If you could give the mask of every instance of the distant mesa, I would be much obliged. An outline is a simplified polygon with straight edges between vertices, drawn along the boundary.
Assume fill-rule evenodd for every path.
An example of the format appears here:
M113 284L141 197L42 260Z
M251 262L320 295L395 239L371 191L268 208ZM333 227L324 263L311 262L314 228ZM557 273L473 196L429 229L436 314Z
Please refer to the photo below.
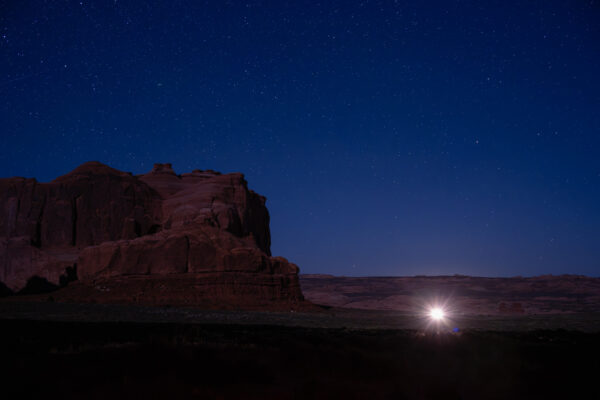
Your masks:
M281 257L271 257L270 245L269 214L265 204L266 198L248 189L243 175L239 173L223 174L210 170L197 170L179 175L174 172L171 164L155 164L152 172L136 176L112 168L99 162L89 162L48 183L40 183L36 179L16 178L0 179L0 294L45 291L60 287L51 297L58 301L132 303L159 305L187 305L223 308L275 308L288 309L305 305L298 278L298 267Z
M454 316L469 315L486 315L509 316L543 314L600 313L600 278L573 275L497 278L464 276L464 275L445 276L381 277L345 277L312 274L300 276L300 281L306 300L324 306L368 310L377 310L413 312L423 309L423 305L435 300L444 302Z

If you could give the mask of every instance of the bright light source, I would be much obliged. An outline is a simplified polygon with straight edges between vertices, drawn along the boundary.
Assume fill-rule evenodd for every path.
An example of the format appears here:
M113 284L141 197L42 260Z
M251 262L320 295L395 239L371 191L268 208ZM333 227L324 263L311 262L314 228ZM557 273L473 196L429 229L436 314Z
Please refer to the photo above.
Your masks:
M444 310L438 307L434 308L432 308L429 313L430 318L435 321L440 321L444 319L445 315L445 314Z

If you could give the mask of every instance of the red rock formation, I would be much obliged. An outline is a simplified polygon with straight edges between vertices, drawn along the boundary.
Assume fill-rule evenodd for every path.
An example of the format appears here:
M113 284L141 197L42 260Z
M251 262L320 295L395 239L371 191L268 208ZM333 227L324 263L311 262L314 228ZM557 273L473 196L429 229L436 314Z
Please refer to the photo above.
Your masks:
M249 190L242 174L222 174L208 170L176 175L170 164L157 164L149 174L137 176L118 171L98 162L90 162L49 183L38 183L35 179L13 178L0 180L0 281L13 291L21 290L30 278L38 276L58 285L67 268L76 265L79 282L64 289L55 297L81 301L133 301L155 304L203 304L210 300L231 305L260 304L271 302L297 303L303 300L298 281L298 268L283 258L270 256L269 214L265 206L265 198Z

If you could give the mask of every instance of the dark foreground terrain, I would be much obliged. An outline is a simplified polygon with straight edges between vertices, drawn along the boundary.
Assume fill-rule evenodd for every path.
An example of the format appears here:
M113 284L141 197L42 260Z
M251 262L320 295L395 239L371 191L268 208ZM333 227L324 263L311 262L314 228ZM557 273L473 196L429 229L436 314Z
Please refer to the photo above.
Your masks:
M441 333L409 327L415 316L327 310L320 314L224 312L88 305L0 303L0 358L6 371L0 376L3 398L110 399L114 398L283 399L323 398L378 399L543 399L600 398L597 378L600 371L600 332L597 328L598 315L573 315L566 319L498 319L476 318L460 322L465 328L456 333L444 329ZM564 325L585 326L585 320L591 323L587 332L561 329Z

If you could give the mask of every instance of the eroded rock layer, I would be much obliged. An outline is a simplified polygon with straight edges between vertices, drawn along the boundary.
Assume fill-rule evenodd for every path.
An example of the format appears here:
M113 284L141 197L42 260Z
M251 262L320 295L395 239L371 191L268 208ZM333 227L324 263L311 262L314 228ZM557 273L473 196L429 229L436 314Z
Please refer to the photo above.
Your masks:
M73 301L134 302L157 304L204 304L208 302L232 305L278 303L298 303L303 299L298 282L298 268L283 258L270 256L269 215L263 197L248 189L242 173L222 174L209 170L176 175L170 164L156 164L150 173L137 176L119 171L97 162L90 162L48 183L39 183L34 179L16 178L0 179L0 282L13 292L23 291L33 279L45 279L50 285L63 286L67 282L78 279L56 295Z

